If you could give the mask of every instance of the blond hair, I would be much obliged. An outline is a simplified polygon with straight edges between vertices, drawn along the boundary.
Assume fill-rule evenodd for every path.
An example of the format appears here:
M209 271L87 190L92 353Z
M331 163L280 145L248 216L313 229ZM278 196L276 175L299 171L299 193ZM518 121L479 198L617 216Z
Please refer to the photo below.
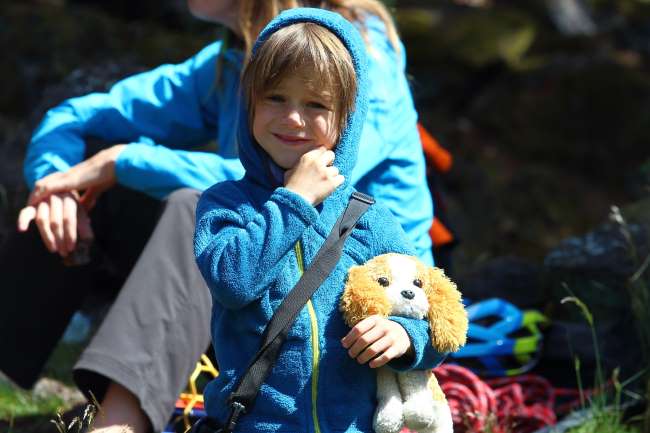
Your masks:
M270 90L278 86L283 79L290 75L298 74L310 89L323 89L331 95L333 108L337 122L337 137L345 126L349 115L353 111L356 95L356 74L350 53L337 36L324 27L314 23L302 22L283 27L269 36L252 57L243 71L242 86L249 113L249 122L252 126L255 102L259 100Z
M316 7L338 12L348 20L360 24L362 35L368 44L364 20L367 15L375 15L383 22L386 29L386 34L394 49L399 52L400 47L396 28L390 14L384 5L377 0L239 0L239 28L244 40L246 58L250 55L252 45L264 26L282 11L288 9L299 7Z

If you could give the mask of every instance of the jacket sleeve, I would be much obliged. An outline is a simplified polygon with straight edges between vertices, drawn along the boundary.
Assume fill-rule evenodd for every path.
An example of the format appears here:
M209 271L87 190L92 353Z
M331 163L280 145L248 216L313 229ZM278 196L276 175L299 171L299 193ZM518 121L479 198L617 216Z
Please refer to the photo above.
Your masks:
M163 198L176 189L188 187L203 191L218 182L239 179L244 175L244 169L238 158L225 158L213 153L193 151L175 150L165 146L134 143L126 147L124 151L120 154L116 163L116 172L119 184L137 190L159 199Z
M389 319L398 323L403 327L409 336L414 352L414 357L403 356L389 362L388 366L397 371L405 371L414 369L419 370L431 369L440 364L445 358L447 354L438 352L433 346L431 342L429 326L428 321L395 316L389 316Z
M67 100L49 111L33 135L27 151L24 167L25 179L31 189L36 180L52 172L66 170L83 159L85 151L84 137L93 136L109 143L128 143L126 150L119 156L116 166L118 180L128 186L159 197L179 186L212 185L215 181L239 177L243 171L240 166L217 155L202 153L190 156L181 150L188 150L215 138L217 131L218 105L214 94L215 64L221 45L219 41L210 45L185 62L174 65L163 65L150 71L135 75L118 82L106 93L95 93ZM147 175L143 184L135 180L144 178L138 174L145 171Z
M284 255L291 250L306 228L318 220L318 214L315 208L298 195L284 188L277 188L257 212L253 212L252 207L242 203L245 199L242 193L231 186L231 182L216 185L205 192L199 201L197 208L197 220L194 244L195 254L198 266L212 293L214 299L226 308L239 309L260 298L264 293L269 283L275 276L276 266ZM232 209L244 209L239 212Z

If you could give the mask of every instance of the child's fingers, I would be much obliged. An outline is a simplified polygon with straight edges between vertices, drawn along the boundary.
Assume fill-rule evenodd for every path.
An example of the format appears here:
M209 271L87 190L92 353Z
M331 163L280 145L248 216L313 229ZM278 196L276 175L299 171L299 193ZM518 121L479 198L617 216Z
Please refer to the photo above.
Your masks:
M337 167L333 166L326 166L325 169L328 176L328 177L333 178L334 178L339 175L339 170Z
M333 151L329 150L325 150L320 156L320 160L325 166L329 166L333 163L335 158L335 154Z
M373 328L376 324L377 316L371 316L364 319L355 325L341 341L342 345L347 349L349 349L361 335Z
M403 354L400 354L398 349L394 346L390 346L380 355L371 360L368 365L372 368L378 368L383 366L393 359L399 358Z
M348 350L349 356L356 359L361 363L365 363L379 352L370 355L362 362L358 357L370 349L374 344L385 336L385 331L378 327L374 327L358 337Z
M359 364L364 364L369 361L381 354L386 352L393 344L392 339L388 336L379 334L379 338L376 338L373 343L369 345L356 356L356 359Z

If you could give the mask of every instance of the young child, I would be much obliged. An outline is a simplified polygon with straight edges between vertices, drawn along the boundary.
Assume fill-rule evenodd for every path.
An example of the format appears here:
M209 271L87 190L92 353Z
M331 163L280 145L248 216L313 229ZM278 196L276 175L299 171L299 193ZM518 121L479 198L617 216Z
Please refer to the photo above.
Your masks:
M195 249L198 264L213 296L212 339L221 373L205 390L207 415L223 423L231 410L226 401L260 345L262 332L275 311L313 259L338 217L342 214L354 189L348 180L357 156L357 148L367 104L364 42L353 25L338 14L316 9L293 9L279 15L261 32L243 76L245 106L239 120L239 154L246 173L242 180L217 183L203 194L198 204ZM272 371L262 387L253 408L241 417L236 430L246 432L371 432L376 399L376 377L374 369L387 363L397 369L429 369L442 359L430 346L428 325L424 320L370 317L350 330L344 323L338 308L348 268L385 252L412 253L403 231L387 209L376 203L366 212L346 242L340 262L295 320Z

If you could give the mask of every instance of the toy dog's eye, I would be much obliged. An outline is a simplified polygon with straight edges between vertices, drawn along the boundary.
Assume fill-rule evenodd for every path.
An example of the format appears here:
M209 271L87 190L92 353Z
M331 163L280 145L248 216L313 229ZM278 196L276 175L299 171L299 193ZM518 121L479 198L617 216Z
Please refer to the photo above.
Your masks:
M389 281L386 277L381 277L377 279L377 281L381 286L385 287L389 286L390 282Z
M419 279L415 279L413 282L413 284L417 287L422 288L423 285L421 280Z

